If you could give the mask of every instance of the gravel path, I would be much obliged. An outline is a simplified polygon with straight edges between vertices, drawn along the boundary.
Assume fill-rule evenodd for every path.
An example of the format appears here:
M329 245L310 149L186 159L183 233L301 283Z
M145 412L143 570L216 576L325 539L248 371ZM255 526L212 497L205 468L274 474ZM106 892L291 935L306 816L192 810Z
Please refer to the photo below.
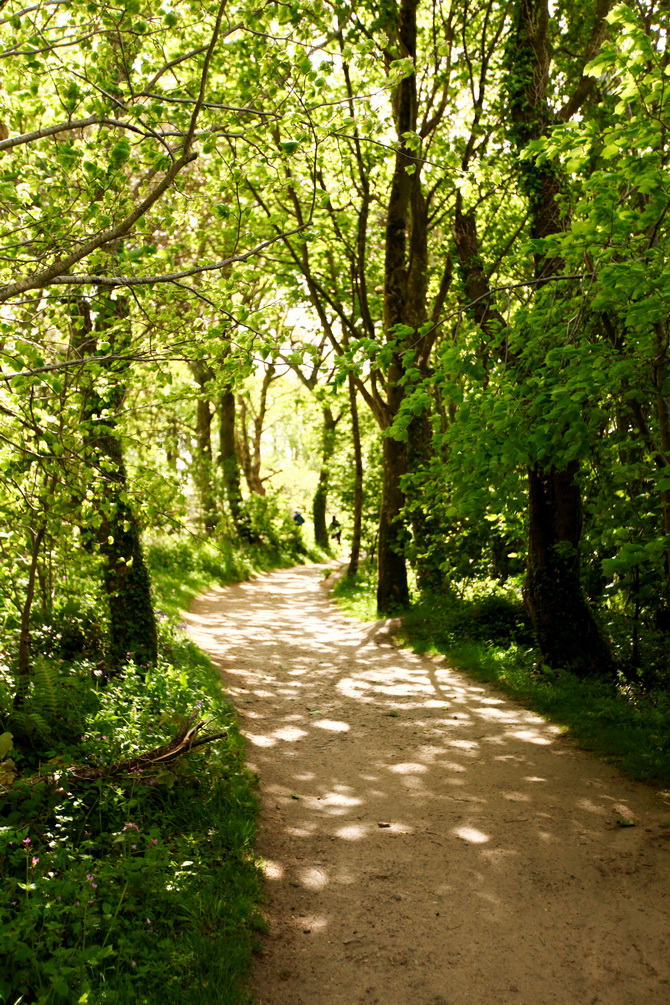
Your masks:
M253 988L259 1005L591 1005L670 1005L670 795L635 783L563 738L556 727L447 665L394 647L383 623L363 624L340 615L328 599L322 566L308 566L266 574L250 582L211 591L199 598L186 618L191 637L214 658L240 714L248 742L249 764L259 774L262 809L258 852L264 860L270 932L256 966Z

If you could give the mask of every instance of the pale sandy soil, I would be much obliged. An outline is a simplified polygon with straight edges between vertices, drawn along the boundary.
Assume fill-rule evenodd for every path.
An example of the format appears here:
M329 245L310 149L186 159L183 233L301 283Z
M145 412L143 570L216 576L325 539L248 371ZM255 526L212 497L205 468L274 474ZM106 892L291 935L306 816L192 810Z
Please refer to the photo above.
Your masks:
M479 1005L484 1002L514 1005L652 1005L670 1002L670 795L631 781L562 737L556 727L447 665L394 647L383 624L361 624L339 614L329 602L320 566L277 572L200 597L187 617L191 637L214 657L243 720L250 765L259 774L262 811L258 853L264 859L270 932L256 966L253 988L259 1005ZM634 827L621 827L616 820L635 821Z

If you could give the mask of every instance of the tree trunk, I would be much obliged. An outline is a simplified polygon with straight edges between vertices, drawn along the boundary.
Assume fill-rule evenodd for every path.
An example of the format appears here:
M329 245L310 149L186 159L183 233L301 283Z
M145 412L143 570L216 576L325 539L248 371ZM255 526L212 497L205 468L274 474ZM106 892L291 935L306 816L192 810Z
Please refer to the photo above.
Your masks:
M34 597L39 554L46 531L44 524L35 532L31 532L31 548L25 598L21 613L21 620L18 657L18 684L14 702L17 708L22 704L25 697L30 671L30 646L31 642L30 621L32 606Z
M358 570L360 555L362 524L363 490L363 464L356 387L353 377L350 373L348 382L349 386L350 408L352 427L352 436L354 456L354 490L353 523L350 558L347 572L347 576L355 576Z
M200 503L201 517L205 531L210 535L216 530L218 519L215 494L212 482L212 460L211 425L213 416L210 401L206 394L206 385L214 377L210 368L199 362L191 365L192 372L201 392L196 401L196 456L194 460L194 478L198 492Z
M529 540L528 567L524 598L545 663L554 668L566 668L580 676L610 676L614 668L611 654L583 596L580 579L580 560L579 549L582 526L582 512L580 492L576 480L579 465L574 461L562 472L552 468L548 473L537 466L529 470Z
M398 336L395 326L406 325L414 329L411 339L417 359L421 353L421 340L414 331L424 322L427 275L427 209L421 186L421 164L406 143L407 136L415 132L417 125L417 88L415 75L411 74L398 83L393 95L393 108L398 144L388 203L385 239L384 326L387 340L399 342L386 374L387 391L386 426L390 427L399 413L404 397L404 354L409 349L406 336ZM408 469L408 445L386 434L383 455L383 483L378 542L378 574L377 601L380 614L388 614L410 604L405 555L408 535L404 524L403 509L406 497L400 481ZM401 0L396 23L397 55L416 57L416 15L418 0Z
M581 586L579 546L582 526L581 492L577 479L580 464L573 460L562 470L559 464L529 469L529 544L527 581L524 595L527 609L536 631L543 659L549 666L567 666L580 675L613 673L614 665L608 646L585 600ZM508 44L508 89L511 118L510 135L519 151L549 131L553 118L547 95L550 61L548 0L517 0L513 29ZM538 163L530 157L518 161L520 186L528 199L531 237L544 238L565 228L560 201L562 182L559 166L550 162ZM534 276L542 281L563 269L563 261L536 251Z
M321 464L316 492L313 501L313 516L315 543L325 550L329 550L330 546L326 518L328 492L330 473L330 462L335 449L336 437L336 427L340 417L336 420L329 406L322 406L323 418L321 452Z
M120 439L111 431L96 438L97 449L112 462L113 468L108 475L108 489L111 497L100 540L100 551L105 556L104 583L110 609L110 659L113 665L122 666L131 658L140 667L157 661L157 630L151 594L150 578L144 559L138 524L127 500L127 477Z
M235 424L236 412L235 395L229 386L222 393L219 400L220 438L219 462L221 470L226 499L237 534L240 538L248 540L249 534L249 528L244 518L239 466L235 440Z
M261 463L261 446L265 420L268 404L268 391L273 381L277 379L275 363L267 364L261 387L258 412L252 415L253 434L249 434L248 413L250 411L244 398L239 398L240 416L240 433L239 442L243 468L250 492L263 496L267 495L266 490L260 475Z
M409 605L409 591L405 560L405 551L407 540L407 531L401 515L406 498L401 487L401 480L407 469L407 443L386 436L383 445L383 481L379 523L378 556L377 606L380 614L387 615L396 613Z
M82 423L85 429L84 448L89 462L101 475L104 491L98 503L102 519L96 534L100 552L104 559L103 581L109 607L110 661L118 669L131 659L140 666L157 661L157 632L149 575L144 559L138 523L128 499L128 485L121 441L116 430L116 414L122 405L126 392L124 373L130 364L110 361L98 364L104 369L103 389L99 393L94 384L85 391L82 409ZM87 302L81 298L78 304L81 322L72 345L79 353L95 356L98 334L105 333L108 337L111 353L118 353L130 342L127 301L120 298L115 301L106 299L93 328Z
M430 502L433 480L431 476L430 465L433 447L432 430L429 414L424 410L413 418L409 428L408 447L408 469L411 474L411 495L408 497L415 554L415 569L418 587L421 591L434 592L442 588L443 574L440 566L441 542L446 532L431 512Z

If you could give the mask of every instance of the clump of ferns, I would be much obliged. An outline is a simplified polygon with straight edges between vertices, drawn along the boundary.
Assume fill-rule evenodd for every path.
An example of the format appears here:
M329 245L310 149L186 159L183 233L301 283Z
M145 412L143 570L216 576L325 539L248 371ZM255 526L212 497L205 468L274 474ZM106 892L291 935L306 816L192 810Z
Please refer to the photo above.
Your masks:
M63 687L58 665L42 656L36 656L29 676L20 682L16 697L7 719L7 726L18 742L22 741L34 747L47 743L53 738L58 718L67 709L67 693Z

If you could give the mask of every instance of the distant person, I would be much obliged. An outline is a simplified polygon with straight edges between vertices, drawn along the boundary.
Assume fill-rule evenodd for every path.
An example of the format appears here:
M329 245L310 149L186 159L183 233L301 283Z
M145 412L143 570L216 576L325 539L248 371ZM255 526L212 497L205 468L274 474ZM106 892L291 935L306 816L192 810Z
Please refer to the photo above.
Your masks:
M329 533L332 540L336 541L338 545L340 545L342 529L340 524L336 517L337 516L333 516L331 522L329 526Z
M305 521L301 513L296 509L293 516L293 522L300 528L305 522Z

